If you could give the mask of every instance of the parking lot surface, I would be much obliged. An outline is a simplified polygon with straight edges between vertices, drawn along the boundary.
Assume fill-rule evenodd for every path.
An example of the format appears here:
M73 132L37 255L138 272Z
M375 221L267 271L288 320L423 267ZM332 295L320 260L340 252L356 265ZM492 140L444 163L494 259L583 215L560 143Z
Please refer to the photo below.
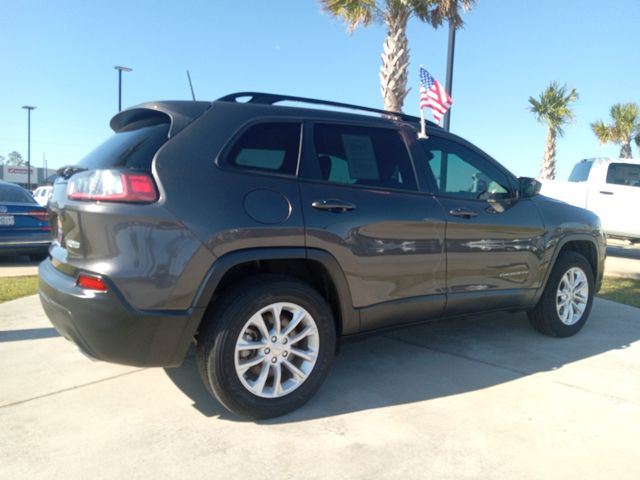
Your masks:
M230 415L205 392L196 373L193 356L179 369L142 369L93 362L80 355L70 343L58 336L46 319L35 296L0 304L0 478L14 479L189 478L225 479L236 478L320 479L349 478L490 478L495 479L640 478L640 310L597 298L590 321L582 332L569 339L547 338L530 329L524 314L497 314L424 325L373 336L343 345L327 382L308 404L289 416L262 422L251 422Z

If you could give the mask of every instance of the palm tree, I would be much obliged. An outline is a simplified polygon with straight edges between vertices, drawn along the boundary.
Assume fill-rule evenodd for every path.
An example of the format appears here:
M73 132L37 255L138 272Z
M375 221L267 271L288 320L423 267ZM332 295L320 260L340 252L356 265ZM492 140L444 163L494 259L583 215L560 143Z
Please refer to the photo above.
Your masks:
M610 114L613 120L613 124L607 125L600 121L595 122L591 124L592 130L597 137L601 144L606 143L613 143L621 145L620 158L632 158L631 143L632 139L637 130L640 130L638 122L640 111L637 103L621 103L611 106ZM634 141L640 146L637 136Z
M407 94L409 55L408 40L406 34L407 21L413 16L437 29L446 19L454 29L463 25L459 9L469 10L476 0L320 0L324 10L335 17L343 19L347 23L349 32L353 32L359 25L367 26L373 23L384 23L387 28L387 35L384 43L380 73L381 90L385 110L402 111L402 107Z
M531 105L529 109L541 123L545 123L548 127L548 131L543 160L540 174L540 178L545 179L555 179L555 169L556 137L565 135L563 127L574 120L574 115L570 108L570 104L578 99L578 94L575 88L568 91L566 84L561 86L556 82L551 82L549 86L543 91L538 99L529 96L529 102Z

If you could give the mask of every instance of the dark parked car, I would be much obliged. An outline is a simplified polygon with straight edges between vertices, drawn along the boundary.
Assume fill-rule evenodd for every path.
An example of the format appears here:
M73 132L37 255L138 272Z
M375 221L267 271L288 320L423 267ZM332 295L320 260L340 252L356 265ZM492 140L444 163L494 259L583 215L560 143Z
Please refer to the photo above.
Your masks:
M538 195L539 184L534 179L518 178L474 146L430 123L428 139L417 139L418 119L401 114L318 100L257 93L228 95L214 102L149 102L121 112L110 121L115 134L76 165L61 170L49 205L54 238L49 259L40 265L40 295L44 309L58 331L92 357L116 363L145 366L180 366L191 344L196 342L198 367L205 386L230 411L257 418L281 415L301 406L318 389L329 371L338 338L408 323L489 311L527 311L535 329L559 337L573 335L584 326L603 275L605 237L595 214ZM285 100L361 110L363 114L276 105Z
M0 180L0 255L28 255L35 259L41 259L46 256L51 242L51 237L47 209L38 204L29 191L17 185Z

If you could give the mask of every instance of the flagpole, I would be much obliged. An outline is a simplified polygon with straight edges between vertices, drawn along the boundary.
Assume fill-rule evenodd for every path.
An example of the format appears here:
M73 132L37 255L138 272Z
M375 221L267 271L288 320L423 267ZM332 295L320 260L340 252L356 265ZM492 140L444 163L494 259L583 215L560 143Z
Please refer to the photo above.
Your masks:
M421 127L421 131L418 134L418 139L427 139L428 137L426 133L426 124L424 116L424 109L420 108L421 119L420 123Z

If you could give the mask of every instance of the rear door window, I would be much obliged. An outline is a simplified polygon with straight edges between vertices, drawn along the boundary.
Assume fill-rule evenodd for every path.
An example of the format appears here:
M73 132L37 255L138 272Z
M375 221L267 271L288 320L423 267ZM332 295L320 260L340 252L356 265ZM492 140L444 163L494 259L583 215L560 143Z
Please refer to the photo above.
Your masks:
M316 124L314 128L314 137L315 157L319 179L335 183L412 190L418 190L413 169L407 149L399 133L391 129L334 124Z
M157 119L153 119L153 124L148 121L141 121L133 123L112 136L86 156L77 165L90 169L125 168L150 171L154 156L161 146L167 141L170 127L169 123L157 123Z
M271 122L252 125L243 132L228 152L223 163L226 166L239 169L259 171L289 175L295 175L297 171L300 143L301 124L297 122Z
M13 203L26 203L35 204L37 203L28 191L17 188L12 186L8 186L0 185L0 202Z
M611 163L608 168L606 182L610 184L630 186L640 187L640 165L620 163Z

